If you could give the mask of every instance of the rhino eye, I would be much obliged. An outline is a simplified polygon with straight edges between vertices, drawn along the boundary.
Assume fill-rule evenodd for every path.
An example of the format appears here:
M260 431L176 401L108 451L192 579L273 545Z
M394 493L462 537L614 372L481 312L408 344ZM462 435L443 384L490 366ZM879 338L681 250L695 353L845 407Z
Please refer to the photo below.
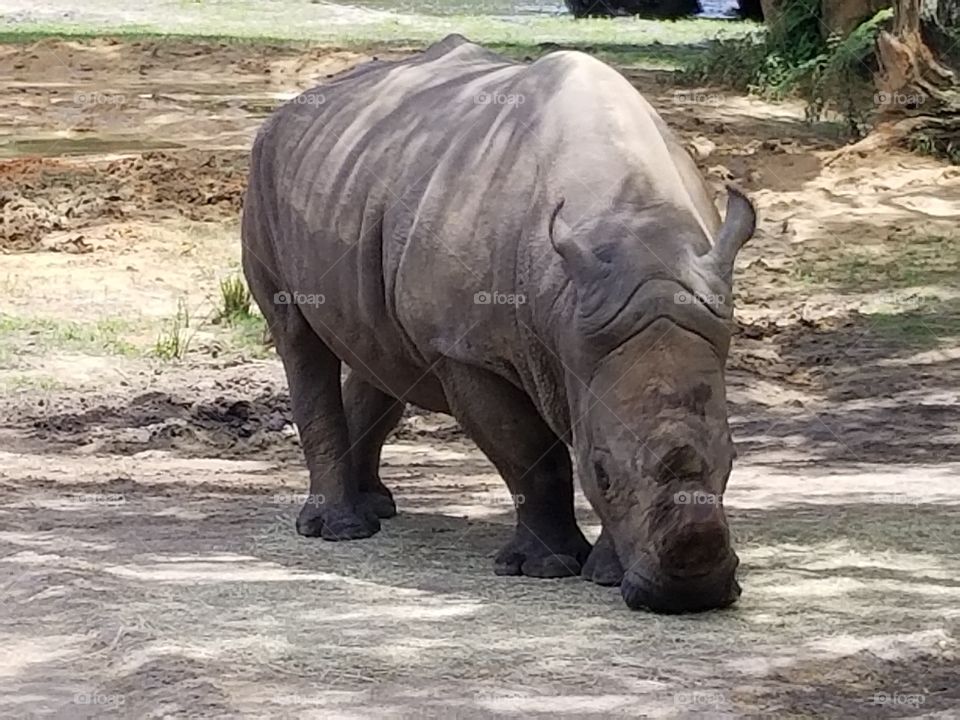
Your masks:
M608 474L602 465L599 461L595 461L593 467L596 480L599 489L605 494L609 489L610 483Z
M660 483L668 484L672 482L696 482L703 481L707 475L707 465L701 456L691 446L681 446L670 450L658 463L656 477Z

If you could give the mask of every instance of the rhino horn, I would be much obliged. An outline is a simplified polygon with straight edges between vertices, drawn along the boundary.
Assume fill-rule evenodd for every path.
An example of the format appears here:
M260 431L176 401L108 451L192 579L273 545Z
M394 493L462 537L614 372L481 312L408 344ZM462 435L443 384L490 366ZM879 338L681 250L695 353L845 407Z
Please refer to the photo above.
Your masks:
M732 185L727 185L728 195L726 214L713 246L706 257L713 265L718 274L729 284L731 283L735 258L741 248L753 236L756 226L756 213L753 205L743 192Z

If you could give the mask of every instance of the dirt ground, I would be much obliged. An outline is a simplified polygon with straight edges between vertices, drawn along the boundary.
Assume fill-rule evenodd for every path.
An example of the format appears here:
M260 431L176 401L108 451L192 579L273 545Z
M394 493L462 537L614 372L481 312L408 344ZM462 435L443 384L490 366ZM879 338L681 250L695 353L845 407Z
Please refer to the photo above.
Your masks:
M574 579L554 581L494 577L491 559L513 524L508 494L488 463L447 418L410 413L385 450L384 476L402 512L371 540L338 545L299 538L292 526L306 483L279 362L255 329L213 323L220 280L238 271L238 212L249 144L260 120L285 97L365 57L345 51L215 43L49 41L0 47L0 642L0 717L104 717L477 718L494 716L960 718L960 285L960 169L894 151L864 157L841 153L828 131L803 125L800 107L672 86L665 75L625 71L688 143L716 190L730 178L749 189L761 212L760 232L738 262L737 325L729 375L732 428L740 453L725 500L742 563L743 598L734 609L697 616L663 617L628 610L616 592ZM186 308L190 349L179 361L157 357L155 345ZM596 520L580 497L581 522L595 536Z

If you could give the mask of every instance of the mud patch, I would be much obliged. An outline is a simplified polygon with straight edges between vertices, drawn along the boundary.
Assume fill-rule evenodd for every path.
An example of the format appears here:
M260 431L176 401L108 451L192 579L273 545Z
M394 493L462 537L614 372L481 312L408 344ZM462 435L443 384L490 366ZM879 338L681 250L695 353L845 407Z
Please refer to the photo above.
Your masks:
M138 156L110 161L74 163L66 160L0 161L0 180L8 182L14 188L0 193L0 249L20 251L34 249L49 235L57 231L68 232L72 239L83 238L83 230L94 225L134 218L184 217L190 220L236 219L239 215L246 183L247 161L243 153L232 155L190 152L152 152Z
M48 443L88 447L89 451L128 455L148 450L172 450L189 455L192 449L207 455L213 447L224 456L239 456L273 445L292 443L296 437L287 394L266 391L250 399L219 396L205 401L189 400L164 392L154 391L133 397L125 404L96 405L78 412L49 413L32 420L32 439Z
M75 411L41 412L19 412L14 422L6 423L7 428L28 425L33 429L23 440L48 446L83 447L85 452L131 455L150 450L170 451L184 457L208 456L213 448L221 458L241 458L267 450L284 451L294 457L299 456L299 440L290 409L289 396L283 389L267 389L256 395L220 396L202 400L161 391L154 391L134 396L125 404L91 402L83 398L75 400L82 407ZM408 406L400 423L391 436L394 440L449 440L463 438L462 429L450 418Z

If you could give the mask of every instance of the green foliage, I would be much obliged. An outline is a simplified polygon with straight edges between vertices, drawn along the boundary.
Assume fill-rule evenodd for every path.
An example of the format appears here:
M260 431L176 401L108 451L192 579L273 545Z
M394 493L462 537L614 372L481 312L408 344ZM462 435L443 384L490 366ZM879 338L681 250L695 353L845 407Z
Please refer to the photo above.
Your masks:
M819 2L815 0L790 0L781 7L782 14L773 27L761 33L742 38L715 41L704 55L687 68L684 74L688 81L718 83L774 99L795 95L807 100L807 120L819 120L827 110L834 110L845 117L850 133L858 137L864 131L868 114L874 108L871 78L874 48L877 35L894 14L890 9L882 10L842 39L835 36L825 39L821 35Z
M766 33L755 33L741 38L713 41L705 53L695 59L682 70L679 76L681 81L690 84L705 82L745 90L752 86L762 71L762 67L770 56Z
M830 246L830 251L813 254L803 253L791 267L791 275L802 282L823 286L844 292L877 292L916 287L950 284L960 271L960 237L948 235L924 236L909 236L907 241L899 237L872 244L863 244L856 247Z
M779 19L768 31L770 48L786 67L793 68L800 66L822 53L826 45L821 35L820 14L820 0L790 0L781 6Z
M519 14L510 0L490 0L482 5L464 0L445 0L434 5L445 13L423 12L410 4L409 11L391 17L378 13L343 13L342 6L330 3L307 3L302 0L277 0L267 3L252 3L247 0L219 0L212 2L181 0L180 12L165 12L166 4L146 5L136 25L123 23L120 18L105 31L101 20L82 8L62 22L18 22L15 27L0 28L0 44L32 42L48 37L114 37L129 40L205 40L234 44L264 43L311 48L321 43L338 48L374 53L423 47L454 31L514 57L536 57L555 47L587 50L616 64L671 68L694 57L698 46L709 38L738 36L755 23L698 18L665 21L637 18L571 20L570 16ZM368 0L372 3L389 5L389 0Z
M190 314L185 302L182 298L178 303L177 312L157 338L154 348L154 356L164 360L178 360L183 358L187 353L192 336L189 332L190 324Z
M42 353L55 349L93 354L100 354L136 356L139 349L126 339L130 334L135 334L139 328L135 323L119 318L104 318L85 323L68 320L57 320L49 318L21 317L0 314L0 358L4 358L9 354L36 351Z
M947 134L941 135L921 130L913 134L908 140L909 147L912 151L917 153L946 159L954 165L960 165L960 139Z
M228 325L235 325L251 317L251 304L252 300L250 292L241 276L235 275L222 279L219 284L220 294L219 305L214 322L223 322Z
M721 83L769 97L779 98L794 91L805 67L825 52L826 44L820 33L818 0L788 0L780 7L781 15L775 25L749 37L715 41L704 55L692 64L685 72L689 79L702 82Z
M269 331L264 318L258 314L253 314L238 320L232 325L233 334L231 340L234 345L247 351L251 357L258 358L270 357L272 353L272 342L269 338Z
M854 29L846 38L830 37L825 51L812 60L805 69L798 86L800 93L808 102L807 115L810 120L818 120L831 106L846 119L850 133L858 137L865 134L869 115L877 107L871 83L876 39L883 26L893 18L893 9L884 9Z

